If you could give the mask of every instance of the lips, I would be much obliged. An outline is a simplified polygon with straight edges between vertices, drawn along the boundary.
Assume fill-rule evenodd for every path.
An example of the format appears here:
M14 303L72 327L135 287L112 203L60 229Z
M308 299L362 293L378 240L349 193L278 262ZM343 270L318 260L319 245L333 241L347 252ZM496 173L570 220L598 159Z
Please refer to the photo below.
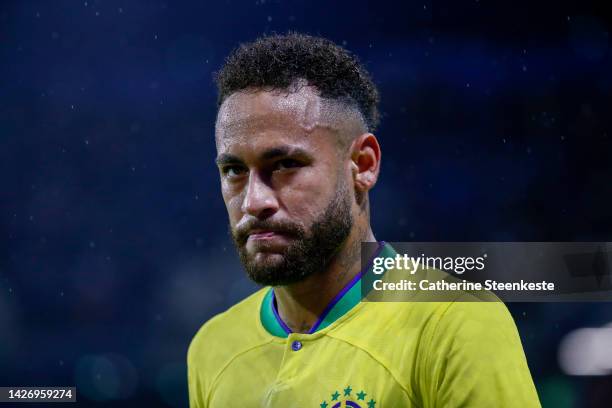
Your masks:
M261 240L270 239L280 235L278 232L272 231L258 231L250 233L248 239L251 240Z
M285 246L294 240L303 236L303 231L299 226L288 222L264 223L249 222L239 228L232 234L237 245L244 246L249 243L257 245L257 248L269 248L280 245Z

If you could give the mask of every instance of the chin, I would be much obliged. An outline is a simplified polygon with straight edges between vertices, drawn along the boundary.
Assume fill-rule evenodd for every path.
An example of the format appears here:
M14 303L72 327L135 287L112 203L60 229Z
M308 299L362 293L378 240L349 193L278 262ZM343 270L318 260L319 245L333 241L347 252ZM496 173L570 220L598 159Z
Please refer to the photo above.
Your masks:
M259 262L250 262L244 265L250 279L256 283L263 286L283 286L299 282L305 279L305 275L291 268L288 269L283 261L282 257L280 257L278 261L269 260L269 259Z
M283 255L276 253L268 253L258 252L253 255L250 254L242 258L242 262L252 279L256 281L260 278L264 279L269 276L275 274L274 272L284 263L284 259Z
M254 266L258 268L266 268L275 267L279 265L284 262L284 254L276 252L263 252L259 251L252 255L249 256L249 263Z

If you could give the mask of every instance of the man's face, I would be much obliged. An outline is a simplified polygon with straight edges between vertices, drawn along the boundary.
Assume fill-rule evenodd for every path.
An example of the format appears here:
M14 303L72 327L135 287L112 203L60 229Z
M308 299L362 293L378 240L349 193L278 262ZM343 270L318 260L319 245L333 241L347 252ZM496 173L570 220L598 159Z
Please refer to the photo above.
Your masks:
M236 92L226 99L220 108L216 126L217 162L220 172L222 193L228 211L231 233L243 263L251 279L262 285L284 285L300 281L313 274L322 271L349 234L353 224L352 213L353 191L346 153L339 148L338 137L339 127L323 111L321 99L311 87L304 87L296 92L262 91Z

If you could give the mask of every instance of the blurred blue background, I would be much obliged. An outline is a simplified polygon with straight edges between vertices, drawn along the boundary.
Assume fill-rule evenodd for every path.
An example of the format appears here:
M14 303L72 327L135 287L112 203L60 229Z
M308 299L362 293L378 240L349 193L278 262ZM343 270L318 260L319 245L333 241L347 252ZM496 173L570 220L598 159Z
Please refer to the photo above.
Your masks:
M392 241L612 241L612 139L611 134L612 71L611 16L602 2L464 1L419 2L351 1L87 1L2 1L0 13L0 385L77 385L79 406L187 406L185 354L190 340L202 323L256 289L245 277L227 233L227 217L219 189L213 138L216 98L212 76L232 47L263 34L291 29L330 38L359 55L381 90L383 119L378 135L383 151L382 178L371 195L373 226L377 238ZM606 303L574 304L511 304L543 407L605 407L612 401L612 325L612 305ZM599 328L597 332L579 331L583 327Z

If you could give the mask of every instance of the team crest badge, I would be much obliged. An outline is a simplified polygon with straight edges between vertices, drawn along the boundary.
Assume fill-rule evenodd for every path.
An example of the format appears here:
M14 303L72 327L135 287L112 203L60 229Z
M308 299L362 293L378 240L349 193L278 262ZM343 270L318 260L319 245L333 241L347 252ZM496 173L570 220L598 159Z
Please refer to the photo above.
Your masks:
M380 408L374 398L363 390L359 390L358 392L349 385L345 388L340 390L336 390L330 394L328 398L324 400L320 403L320 408L343 408L347 407L358 408Z

